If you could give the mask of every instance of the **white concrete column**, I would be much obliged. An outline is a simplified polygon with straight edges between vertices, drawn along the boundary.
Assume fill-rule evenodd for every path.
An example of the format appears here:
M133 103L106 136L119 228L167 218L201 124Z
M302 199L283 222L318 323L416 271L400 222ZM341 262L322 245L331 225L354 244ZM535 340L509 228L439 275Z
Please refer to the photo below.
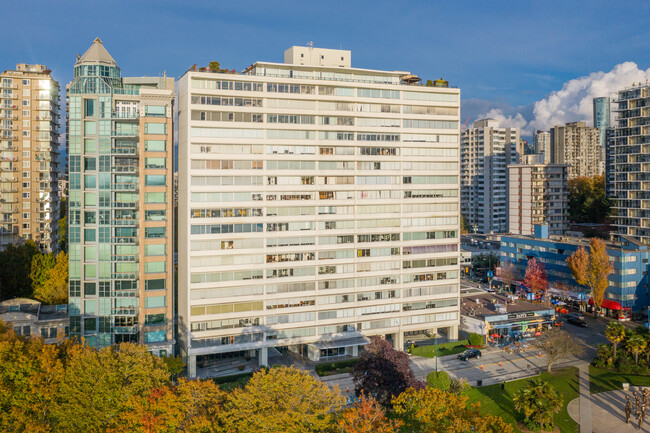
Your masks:
M194 355L190 355L187 357L187 361L188 377L191 378L195 378L197 375L196 356Z
M357 357L359 354L359 347L358 345L354 345L353 347L352 345L352 355L353 357Z
M452 325L448 327L447 336L447 338L451 341L457 341L458 339L458 325Z
M259 367L264 367L264 366L268 367L268 348L264 347L265 348L259 348L258 351L258 363Z
M394 334L394 340L393 338L394 343L394 347L395 349L400 351L404 351L404 333L401 331L399 331Z

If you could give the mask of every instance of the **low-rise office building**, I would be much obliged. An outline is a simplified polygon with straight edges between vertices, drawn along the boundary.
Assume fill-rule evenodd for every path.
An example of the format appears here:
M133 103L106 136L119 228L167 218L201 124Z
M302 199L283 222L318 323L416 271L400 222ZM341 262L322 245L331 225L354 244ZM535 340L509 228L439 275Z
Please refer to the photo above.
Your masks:
M552 326L555 319L555 308L525 301L512 296L482 292L484 293L469 292L461 294L461 313L460 330L469 333L475 333L486 336L492 341L499 341L504 338L526 338L535 336Z
M562 236L549 236L547 226L536 226L535 236L515 235L504 235L501 239L501 263L508 262L515 263L520 275L524 275L528 260L534 258L544 265L551 287L562 287L574 292L586 291L585 287L579 287L573 277L566 261L571 254L581 247L589 248L589 239L585 238ZM650 304L650 297L648 293L648 262L650 251L647 246L629 237L622 237L620 242L606 242L607 250L610 260L614 265L614 271L609 277L609 285L605 292L604 312L615 317L628 316L631 311L644 311ZM590 295L586 294L586 300Z

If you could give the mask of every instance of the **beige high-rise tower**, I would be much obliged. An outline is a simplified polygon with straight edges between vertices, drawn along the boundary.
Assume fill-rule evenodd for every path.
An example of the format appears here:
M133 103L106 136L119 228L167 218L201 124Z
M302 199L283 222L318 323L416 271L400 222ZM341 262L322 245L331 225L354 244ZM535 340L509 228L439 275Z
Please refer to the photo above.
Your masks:
M554 164L568 164L568 179L584 176L592 176L604 174L604 152L602 147L599 143L599 128L587 127L585 122L572 122L562 126L557 126L551 129L551 138L552 158L551 162Z
M7 70L0 77L0 252L10 244L33 240L42 251L49 252L58 250L59 197L57 187L59 83L51 78L50 71L43 65L17 64L15 70Z

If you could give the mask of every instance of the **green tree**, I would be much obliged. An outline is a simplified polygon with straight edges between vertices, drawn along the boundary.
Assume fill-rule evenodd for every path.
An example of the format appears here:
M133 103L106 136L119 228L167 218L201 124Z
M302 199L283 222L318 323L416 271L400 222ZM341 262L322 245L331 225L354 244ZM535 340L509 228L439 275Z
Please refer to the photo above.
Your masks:
M618 344L624 340L626 334L625 332L625 328L619 321L613 321L609 322L606 328L605 333L606 338L612 343L614 349L613 356L615 360L617 356L617 350Z
M635 359L635 364L638 365L638 358L639 354L645 350L647 346L647 342L645 338L641 335L637 334L632 334L627 340L625 344L628 351L634 355Z
M557 413L562 409L563 403L562 399L555 389L547 382L537 379L533 379L528 382L527 386L518 390L513 397L515 409L523 413L526 421L532 421L538 425L541 429L551 430L553 415Z
M46 304L60 304L67 303L68 299L68 255L64 252L60 252L55 258L53 253L37 255L33 257L30 277L32 281L33 293L34 298Z
M490 253L488 254L481 254L472 258L472 264L475 269L481 269L493 270L497 265L499 261L498 256L494 253Z
M545 331L534 341L533 346L545 353L548 359L547 364L547 371L550 372L554 363L560 359L569 356L580 356L584 353L584 349L580 342L568 333L558 328L554 327Z
M327 384L314 378L305 371L283 366L278 368L262 369L255 373L243 389L235 389L229 395L219 418L227 432L251 433L255 432L280 433L324 432L331 428L336 413L344 403L338 388L330 389Z
M2 270L0 273L0 300L10 299L18 297L24 297L31 298L33 294L30 276L32 260L34 256L41 253L33 241L29 240L23 245L10 245L2 252L0 252L0 264L2 264Z
M448 373L444 371L433 371L428 374L426 379L427 381L427 386L445 391L449 390L451 382L450 378Z
M467 396L459 395L428 387L424 389L418 390L410 388L393 399L393 410L396 418L403 423L400 431L404 433L456 433L463 432L486 433L512 433L513 429L500 418L495 416L480 414L480 403L469 404Z
M214 72L220 70L220 62L216 61L212 61L210 62L209 63L209 68Z
M469 345L472 346L482 346L485 340L483 336L479 334L475 333L470 333L468 339Z
M580 177L572 179L568 181L569 196L569 217L572 222L581 223L605 223L611 212L611 202L606 198L605 191L605 179L604 175L590 177Z
M67 201L64 197L60 203L60 216L58 224L59 234L59 248L61 251L68 252L68 241L67 218Z

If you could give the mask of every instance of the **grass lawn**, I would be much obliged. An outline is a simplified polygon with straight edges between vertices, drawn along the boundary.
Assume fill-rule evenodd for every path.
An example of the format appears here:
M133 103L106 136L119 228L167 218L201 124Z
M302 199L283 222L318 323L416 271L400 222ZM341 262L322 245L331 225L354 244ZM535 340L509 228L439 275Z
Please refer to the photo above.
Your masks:
M461 353L467 349L465 346L469 344L468 340L458 340L460 341L438 344L438 356L441 357L443 356ZM412 355L432 358L435 357L435 345L429 345L412 348L410 352Z
M507 382L503 391L500 384L482 387L474 387L468 393L471 402L481 402L481 412L501 417L506 422L513 425L515 431L520 432L516 427L517 422L523 420L523 415L514 409L513 396L515 392L526 385L528 378L515 381ZM555 425L559 427L563 433L573 433L578 432L578 425L568 414L566 408L568 402L578 397L579 392L578 381L578 372L577 368L556 369L552 374L541 372L541 379L550 383L564 400L564 407L554 418Z
M630 385L643 386L650 386L650 376L649 376L612 372L589 365L590 383L590 391L592 394L614 390L622 390L622 383L629 383Z

